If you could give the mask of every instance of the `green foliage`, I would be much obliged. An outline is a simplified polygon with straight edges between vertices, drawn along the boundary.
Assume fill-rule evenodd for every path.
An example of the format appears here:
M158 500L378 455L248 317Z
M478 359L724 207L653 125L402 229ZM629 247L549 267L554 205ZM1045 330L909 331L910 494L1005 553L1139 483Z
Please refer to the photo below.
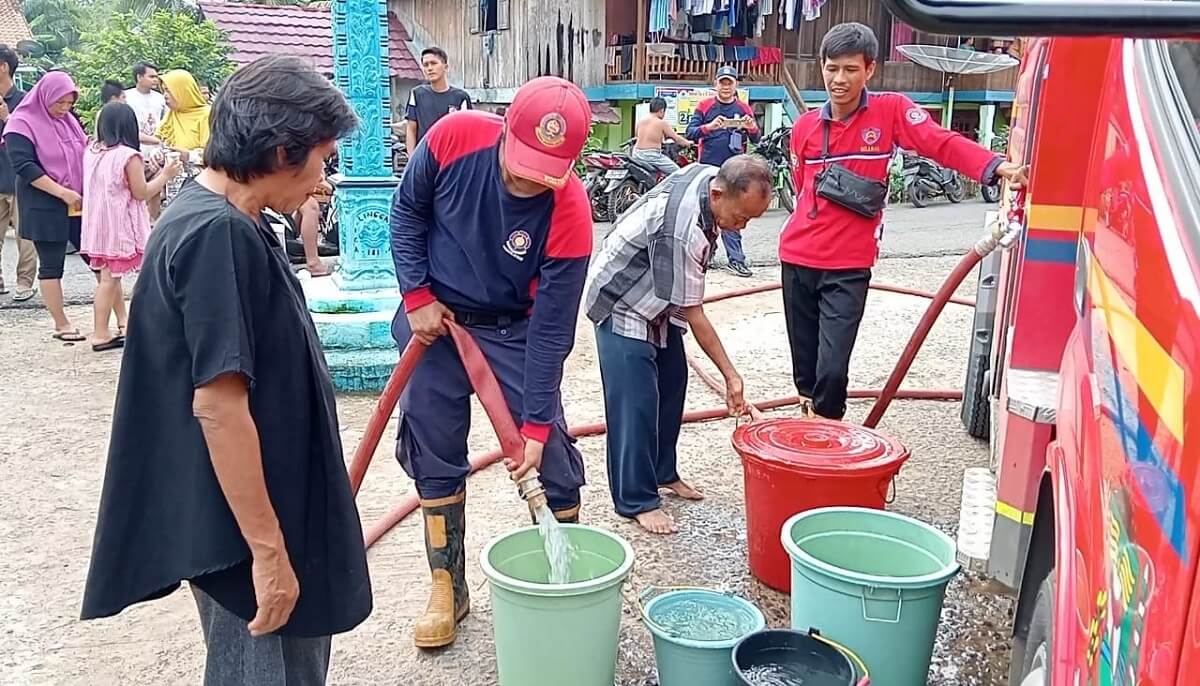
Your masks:
M189 70L200 84L215 87L233 72L234 65L227 57L233 50L224 34L210 21L202 21L192 14L156 10L146 19L133 12L113 15L103 27L84 32L79 49L69 49L64 56L63 66L72 76L81 90L81 98L76 107L84 122L91 123L99 106L99 91L105 79L115 79L128 84L132 81L131 67L137 61L144 60L155 64L163 71L178 68Z
M77 45L82 32L90 23L93 8L76 0L25 0L22 8L35 39L43 45L48 56L59 56L66 49Z
M903 166L903 156L899 154L895 154L889 164L888 173L888 200L889 204L901 203L907 199L902 172Z
M604 145L602 139L590 134L585 142L585 146L576 160L574 167L575 173L581 178L585 177L586 173L586 168L583 162L584 157L593 153L604 150ZM595 126L593 124L591 133L594 133Z
M1005 124L994 135L991 142L991 148L994 152L1003 153L1007 153L1008 144L1011 130L1009 125Z

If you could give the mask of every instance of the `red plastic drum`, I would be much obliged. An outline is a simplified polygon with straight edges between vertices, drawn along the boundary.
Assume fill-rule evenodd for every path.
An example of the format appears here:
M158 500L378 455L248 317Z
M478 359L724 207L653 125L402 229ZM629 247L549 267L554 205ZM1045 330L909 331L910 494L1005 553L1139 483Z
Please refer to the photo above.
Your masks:
M883 509L893 478L909 455L908 450L896 440L864 427L825 419L780 418L747 424L735 429L731 442L743 460L749 563L753 575L775 590L790 592L790 561L781 543L781 530L787 519L798 513L816 508L834 506L853 506Z

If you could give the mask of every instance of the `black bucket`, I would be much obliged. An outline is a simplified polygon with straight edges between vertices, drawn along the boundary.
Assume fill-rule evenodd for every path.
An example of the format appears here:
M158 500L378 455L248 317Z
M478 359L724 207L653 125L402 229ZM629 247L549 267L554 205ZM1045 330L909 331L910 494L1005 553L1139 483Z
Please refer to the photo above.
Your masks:
M767 630L748 635L734 647L732 657L736 673L742 686L855 686L860 683L854 666L845 654L832 645L808 633L794 630Z

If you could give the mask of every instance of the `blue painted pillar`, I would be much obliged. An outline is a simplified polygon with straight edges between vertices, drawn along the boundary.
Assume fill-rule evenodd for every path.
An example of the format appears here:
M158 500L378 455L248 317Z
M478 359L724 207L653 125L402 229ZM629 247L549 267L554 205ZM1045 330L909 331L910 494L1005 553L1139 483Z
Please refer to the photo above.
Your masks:
M382 389L399 356L390 334L390 323L401 301L390 252L389 218L392 194L398 180L392 174L387 128L391 120L387 14L385 0L335 0L332 6L334 81L356 111L361 123L355 134L340 143L338 173L331 178L338 221L339 267L331 277L305 280L305 292L335 387L344 391L373 391Z
M335 202L338 210L340 269L333 277L341 288L347 290L366 290L396 287L389 245L389 213L391 196L397 181L392 175L390 149L386 142L387 128L391 119L390 69L388 63L388 44L387 10L385 0L335 0L332 7L333 50L335 83L346 96L359 116L360 126L354 135L342 141L339 147L339 178L335 179Z

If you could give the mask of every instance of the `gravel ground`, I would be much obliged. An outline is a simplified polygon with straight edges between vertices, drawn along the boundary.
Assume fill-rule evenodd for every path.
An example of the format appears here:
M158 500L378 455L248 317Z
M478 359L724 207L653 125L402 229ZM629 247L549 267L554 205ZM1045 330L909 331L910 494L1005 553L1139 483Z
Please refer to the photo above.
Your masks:
M49 342L49 318L42 309L9 308L7 298L0 299L0 409L0 579L4 579L0 610L0 684L197 684L204 657L190 596L181 592L101 622L76 621L100 487L119 356ZM489 593L476 559L488 539L527 523L527 513L499 468L472 478L469 489L469 581L473 590L472 614L462 625L458 644L438 653L422 654L411 646L411 628L424 606L427 577L419 521L410 517L370 552L376 610L362 627L335 640L331 684L487 685L496 683ZM638 557L627 593L655 586L690 584L732 590L760 605L774 627L788 623L786 597L760 585L747 572L740 463L729 446L732 420L689 425L680 439L681 472L709 495L702 503L667 502L683 530L670 538L649 537L612 513L605 478L603 437L579 441L590 474L584 501L584 520L619 533L632 543ZM962 470L987 463L987 445L969 438L958 422L958 403L901 401L893 405L880 429L898 437L914 454L898 477L894 509L954 533ZM1011 601L989 594L979 580L959 576L950 585L929 682L937 686L1003 684ZM710 312L746 381L748 398L770 398L792 394L779 293L767 293L712 305ZM852 365L852 387L881 386L926 302L897 294L872 293ZM952 305L933 331L905 386L916 388L962 388L970 310ZM564 390L570 423L596 422L604 416L591 329L581 323L578 345L567 366ZM623 686L656 684L651 639L628 602L624 608L617 682ZM411 487L391 457L392 445L385 438L359 497L364 524L374 521ZM933 290L956 258L883 259L875 272L878 281ZM347 453L355 446L375 398L343 395L338 403ZM766 267L751 281L716 272L709 281L711 293L773 280L777 270ZM716 406L719 400L694 377L688 403L692 409ZM473 451L490 449L495 441L484 427L470 437ZM861 421L871 403L853 402L848 420ZM90 309L73 305L69 313L83 329ZM480 411L475 426L487 427ZM973 278L961 294L974 291Z

